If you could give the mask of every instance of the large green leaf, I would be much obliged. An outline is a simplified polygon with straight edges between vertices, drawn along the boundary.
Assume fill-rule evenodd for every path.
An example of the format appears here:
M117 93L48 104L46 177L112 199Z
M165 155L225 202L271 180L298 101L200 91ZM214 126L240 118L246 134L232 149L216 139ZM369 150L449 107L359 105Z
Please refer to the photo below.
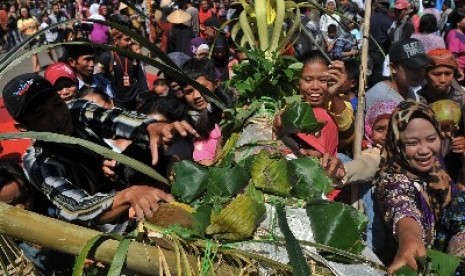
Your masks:
M322 195L326 195L332 189L331 185L332 181L321 167L317 159L309 157L305 157L288 161L288 176L293 187L292 190L292 194L299 198L305 199L314 198L321 198Z
M209 204L203 204L196 208L196 210L193 215L193 228L196 234L200 237L204 237L205 233L204 234L205 230L210 223L211 213L212 215L213 207Z
M310 202L307 207L307 214L311 222L312 228L316 242L329 246L344 250L356 255L360 254L365 247L365 245L362 239L362 233L368 222L367 218L361 213L352 207L348 205L339 202L323 203L320 201L315 201L314 203ZM328 258L338 261L346 261L340 257L329 255Z
M286 248L292 269L293 275L298 276L305 276L310 275L310 271L307 263L300 246L294 235L291 230L288 224L285 209L283 204L277 204L276 207L276 212L278 219L278 224L280 229L284 236L286 243Z
M237 165L233 167L209 167L208 188L208 193L223 197L233 197L238 193L249 183L250 175L246 169L241 166Z
M293 133L301 132L306 133L314 133L321 130L325 123L318 122L311 107L308 103L302 102L299 103L295 102L287 106L283 113L281 114L282 132L286 134Z
M287 166L287 160L281 157L271 157L267 151L261 151L254 159L250 168L253 183L255 187L268 193L269 193L285 197L290 195L291 185L288 177Z
M456 256L448 254L432 249L427 249L427 255L422 257L417 258L417 264L418 262L420 272L418 273L409 267L405 266L402 267L395 272L394 275L399 276L405 276L428 275L451 276L456 275L456 270L462 260Z
M174 173L174 181L172 182L171 193L179 200L186 203L190 203L200 197L206 192L209 174L207 169L197 164L190 161L185 160L176 163L171 171Z

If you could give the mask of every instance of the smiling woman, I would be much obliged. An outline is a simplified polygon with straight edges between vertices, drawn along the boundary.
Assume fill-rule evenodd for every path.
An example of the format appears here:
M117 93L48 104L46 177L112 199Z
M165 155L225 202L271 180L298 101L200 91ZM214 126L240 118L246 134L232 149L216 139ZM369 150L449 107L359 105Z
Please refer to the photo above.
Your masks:
M391 234L390 239L380 251L385 255L383 261L389 266L388 273L392 272L404 265L417 269L416 258L426 254L426 246L433 244L435 224L445 207L456 193L456 187L452 185L450 177L442 168L437 158L441 144L439 125L432 110L426 105L412 101L406 101L399 104L392 115L388 130L385 155L382 159L378 174L374 181L375 188L374 193L382 214Z

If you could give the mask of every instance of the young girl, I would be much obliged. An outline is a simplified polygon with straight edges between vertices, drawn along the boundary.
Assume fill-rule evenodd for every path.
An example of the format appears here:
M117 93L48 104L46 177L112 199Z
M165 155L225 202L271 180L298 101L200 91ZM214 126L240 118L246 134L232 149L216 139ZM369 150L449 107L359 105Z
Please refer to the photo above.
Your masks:
M451 180L449 176L442 168L437 158L441 145L441 134L439 125L432 110L426 105L412 101L404 101L394 110L389 124L385 150L377 176L374 181L374 195L387 227L385 247L383 251L383 256L379 256L388 266L388 275L405 265L414 269L418 268L416 258L426 254L426 247L430 246L433 241L436 221L440 216L444 208L456 192L456 187L451 185Z
M194 122L194 126L202 138L194 140L194 145L193 160L205 166L210 166L214 163L220 152L222 137L221 131L219 126L219 122L221 118L221 111L217 110L213 104L207 102L201 93L197 89L190 85L186 85L184 89L184 99L189 108L189 114L192 118ZM215 68L211 61L207 59L191 59L184 64L182 68L186 75L195 80L200 84L207 88L211 93L215 93L221 98L221 90L216 80Z
M315 134L297 133L297 139L300 143L301 153L305 155L313 155L319 157L323 154L327 153L333 156L337 153L339 144L342 147L349 145L352 142L354 134L354 115L349 102L345 102L340 96L340 92L347 79L343 62L337 61L329 63L319 51L315 50L304 56L304 65L298 85L299 92L303 96L303 100L311 105L318 121L326 123L321 131Z

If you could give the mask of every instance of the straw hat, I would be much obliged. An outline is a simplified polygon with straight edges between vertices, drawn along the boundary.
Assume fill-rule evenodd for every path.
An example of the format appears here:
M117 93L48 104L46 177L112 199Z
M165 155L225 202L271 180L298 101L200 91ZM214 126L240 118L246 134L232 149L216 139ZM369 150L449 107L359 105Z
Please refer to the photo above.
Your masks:
M178 10L175 10L167 16L167 21L174 24L179 24L184 23L188 21L192 18L190 14L182 10L176 9Z
M125 3L121 2L120 3L118 10L120 10L120 11L128 7Z
M174 2L171 0L161 0L160 5L161 8L168 6L172 3Z

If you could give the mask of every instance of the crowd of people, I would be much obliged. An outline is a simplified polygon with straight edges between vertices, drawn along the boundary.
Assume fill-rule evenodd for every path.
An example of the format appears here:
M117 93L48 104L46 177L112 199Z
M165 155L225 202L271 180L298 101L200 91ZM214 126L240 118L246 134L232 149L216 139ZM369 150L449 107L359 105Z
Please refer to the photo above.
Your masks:
M374 0L370 22L363 22L364 1L329 0L317 4L325 9L302 8L302 25L309 32L301 32L283 55L292 55L304 64L296 87L304 101L311 105L317 119L326 124L315 134L298 133L294 135L281 133L282 126L279 114L275 119L273 129L277 137L286 136L285 142L293 141L292 151L299 156L313 156L320 158L322 166L333 179L336 189L327 196L330 200L349 202L346 196L353 185L358 185L365 212L370 219L365 238L367 244L387 266L389 275L405 264L418 270L416 258L425 254L427 248L433 248L465 258L465 121L463 115L459 124L441 124L428 104L447 99L458 104L463 114L465 103L464 75L465 71L465 8L451 0L440 1ZM137 159L154 167L161 175L168 176L171 166L179 160L192 160L207 167L215 164L224 142L220 125L222 110L203 96L198 89L162 71L149 77L145 63L130 56L99 48L98 44L108 44L137 53L142 53L141 45L123 32L98 22L85 21L89 19L116 22L137 31L159 47L189 77L215 95L229 108L233 107L237 96L233 88L226 89L224 83L233 75L233 66L248 58L231 40L228 20L237 18L243 7L239 3L226 0L174 1L134 1L135 6L146 14L146 19L120 1L62 1L30 0L0 4L0 42L3 50L8 51L41 29L48 29L24 47L67 41L83 41L84 45L72 44L47 49L52 64L42 69L38 56L33 56L31 73L19 75L9 81L2 92L5 105L19 130L54 132L86 139ZM174 201L165 186L123 165L77 146L36 141L27 150L21 160L0 159L0 201L101 231L124 233L132 228L136 219L151 218L160 201ZM370 24L368 85L364 110L358 110L358 95L363 24ZM75 260L43 249L36 265L44 271L66 271ZM364 112L364 135L362 155L353 158L352 150L355 134L355 114ZM70 25L63 21L73 18L83 19ZM35 248L22 243L26 253Z

